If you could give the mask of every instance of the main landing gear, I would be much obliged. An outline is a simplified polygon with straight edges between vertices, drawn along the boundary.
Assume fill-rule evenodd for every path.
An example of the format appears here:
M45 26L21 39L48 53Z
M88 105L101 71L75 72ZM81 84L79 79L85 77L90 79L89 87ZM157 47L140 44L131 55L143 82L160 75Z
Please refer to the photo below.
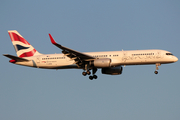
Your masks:
M89 78L90 80L97 79L97 75L92 75L94 76L89 76Z
M158 74L158 71L156 71L160 69L158 67L162 65L160 63L156 63L156 69L154 73L157 74Z
M97 68L93 68L92 71L92 76L89 76L90 81L91 80L99 78L97 76L97 75L94 74L97 72ZM83 72L82 73L83 76L90 75L91 75L90 69L88 69L88 65L85 65L85 71Z
M82 71L82 75L87 76L85 75L90 75L92 73L88 70L87 72L84 71L83 73Z

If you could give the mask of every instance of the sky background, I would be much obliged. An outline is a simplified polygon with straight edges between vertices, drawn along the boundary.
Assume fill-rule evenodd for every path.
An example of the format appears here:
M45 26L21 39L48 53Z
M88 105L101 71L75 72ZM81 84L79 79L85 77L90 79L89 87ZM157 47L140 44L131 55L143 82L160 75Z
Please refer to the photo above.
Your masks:
M180 62L160 66L158 75L154 75L155 65L133 66L127 66L123 68L123 74L115 76L103 75L99 69L97 73L99 79L91 81L88 77L82 76L82 70L49 70L32 68L14 65L8 62L9 59L1 55L0 60L0 120L93 120L115 120L119 119L124 120L180 120L180 73L179 75ZM41 53L47 54L54 53L61 53L60 49L52 45L49 38L48 33L51 33L55 40L59 43L65 46L81 52L109 51L147 49L161 49L170 51L180 59L180 0L126 0L122 1L118 0L53 0L2 0L0 6L0 50L1 54L9 54L16 55L7 31L10 30L16 30L31 44Z

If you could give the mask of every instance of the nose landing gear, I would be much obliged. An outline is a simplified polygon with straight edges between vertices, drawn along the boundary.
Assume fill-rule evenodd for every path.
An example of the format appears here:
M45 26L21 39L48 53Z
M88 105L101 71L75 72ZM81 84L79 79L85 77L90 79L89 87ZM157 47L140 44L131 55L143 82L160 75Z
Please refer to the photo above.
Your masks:
M156 63L156 69L154 73L157 74L158 74L158 71L156 71L160 69L158 67L162 65L160 63Z

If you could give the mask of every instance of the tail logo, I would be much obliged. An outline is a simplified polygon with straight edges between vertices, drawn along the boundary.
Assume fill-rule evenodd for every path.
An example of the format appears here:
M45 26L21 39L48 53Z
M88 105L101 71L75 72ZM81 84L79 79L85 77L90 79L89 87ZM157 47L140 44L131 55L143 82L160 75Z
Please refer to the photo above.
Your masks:
M15 47L18 51L24 49L28 49L30 47L26 47L19 45L14 45L14 49Z
M17 56L22 58L23 57L28 57L35 56L33 55L37 52L33 47L33 46L29 44L26 40L27 39L25 39L15 30L11 30L13 31L8 31L9 34L12 42L17 54Z

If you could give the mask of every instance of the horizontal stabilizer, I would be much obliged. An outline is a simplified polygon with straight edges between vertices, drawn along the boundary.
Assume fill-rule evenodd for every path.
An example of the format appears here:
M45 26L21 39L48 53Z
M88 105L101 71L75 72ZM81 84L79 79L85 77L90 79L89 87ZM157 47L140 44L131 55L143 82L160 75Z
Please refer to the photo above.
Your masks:
M2 54L5 56L11 59L18 61L18 62L29 61L29 60L15 56L7 54Z

